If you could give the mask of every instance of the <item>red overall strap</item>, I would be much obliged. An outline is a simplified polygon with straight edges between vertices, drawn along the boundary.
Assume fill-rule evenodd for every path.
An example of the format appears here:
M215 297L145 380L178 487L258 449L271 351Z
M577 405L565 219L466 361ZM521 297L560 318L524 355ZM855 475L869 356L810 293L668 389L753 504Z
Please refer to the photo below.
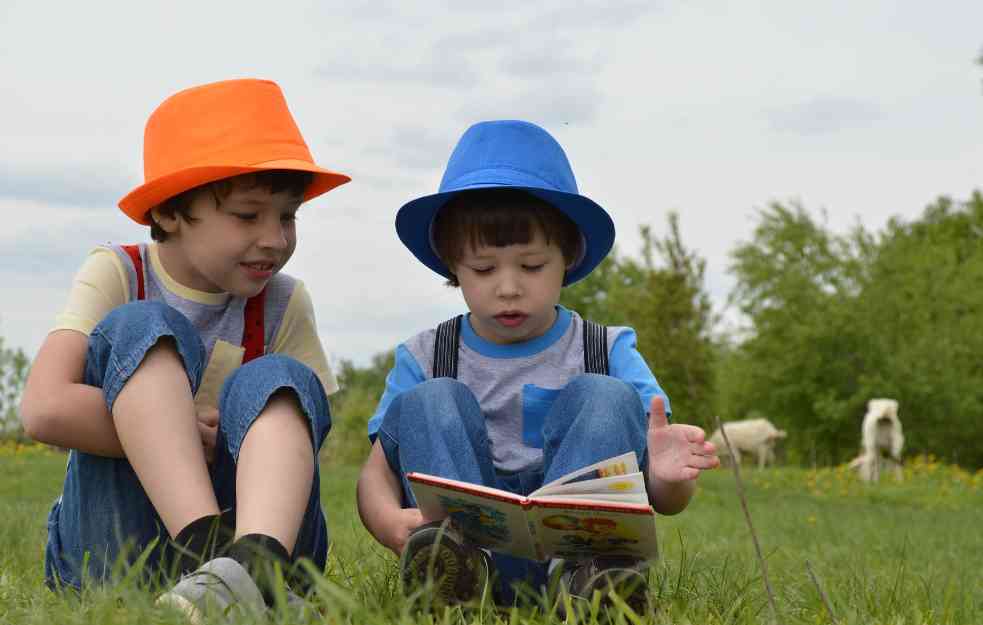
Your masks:
M137 284L137 300L145 300L145 294L143 262L138 245L122 245L121 247L128 255L131 259L135 269Z
M247 300L244 311L244 325L242 341L242 346L245 350L242 363L244 364L264 354L265 331L264 314L266 287L261 292Z

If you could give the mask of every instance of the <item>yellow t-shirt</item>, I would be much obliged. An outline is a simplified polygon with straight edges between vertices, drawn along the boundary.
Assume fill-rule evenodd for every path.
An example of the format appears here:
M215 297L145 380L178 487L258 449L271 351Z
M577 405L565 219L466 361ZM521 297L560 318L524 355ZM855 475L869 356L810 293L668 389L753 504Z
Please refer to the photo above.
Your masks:
M64 329L76 330L88 336L98 323L114 308L130 301L128 272L117 254L106 246L93 249L74 278L65 309L58 315L52 331ZM313 307L308 293L302 282L297 280L278 329L266 351L290 356L310 367L319 378L328 396L337 391L338 386L317 333ZM210 354L195 400L196 405L203 407L217 407L219 392L224 381L241 364L244 351L243 347L218 339ZM204 305L219 305L228 300L229 294L198 291L179 284L167 272L160 261L156 243L147 246L147 256L162 287L186 300Z

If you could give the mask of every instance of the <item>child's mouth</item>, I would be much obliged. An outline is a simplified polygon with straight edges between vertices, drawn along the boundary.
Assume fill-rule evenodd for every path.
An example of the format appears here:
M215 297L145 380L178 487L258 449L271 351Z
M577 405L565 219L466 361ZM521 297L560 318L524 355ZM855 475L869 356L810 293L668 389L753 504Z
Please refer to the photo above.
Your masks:
M495 319L504 326L511 328L521 325L527 317L527 315L520 313L504 313L495 316Z
M272 276L275 265L273 263L263 262L257 263L240 263L245 270L248 277L257 280L264 280L269 278Z

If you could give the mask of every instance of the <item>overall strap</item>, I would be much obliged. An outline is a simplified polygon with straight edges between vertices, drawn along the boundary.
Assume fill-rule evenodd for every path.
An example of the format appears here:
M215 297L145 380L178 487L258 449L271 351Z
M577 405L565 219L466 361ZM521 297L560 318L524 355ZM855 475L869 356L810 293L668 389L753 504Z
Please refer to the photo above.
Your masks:
M122 249L130 258L134 266L137 284L137 300L145 300L144 266L139 246L137 245L121 245Z
M609 368L607 338L607 331L606 327L586 319L583 319L583 344L585 373L591 373L609 375Z
M261 292L247 300L244 310L244 318L242 346L245 350L243 358L243 364L263 355L265 346L265 324L264 315L266 287Z
M458 357L458 348L463 316L459 315L442 323L437 327L434 346L433 369L433 378L447 377L457 379Z

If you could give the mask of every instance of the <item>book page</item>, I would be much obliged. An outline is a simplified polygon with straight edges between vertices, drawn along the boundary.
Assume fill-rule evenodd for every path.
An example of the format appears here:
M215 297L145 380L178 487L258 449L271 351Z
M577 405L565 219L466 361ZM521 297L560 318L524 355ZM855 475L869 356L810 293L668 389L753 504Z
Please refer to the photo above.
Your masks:
M544 556L578 559L602 555L623 555L655 560L658 554L655 515L651 507L631 504L602 503L598 502L587 504L561 500L547 501L538 500L530 515Z
M612 476L623 475L639 472L639 469L635 452L626 452L626 453L592 464L565 475L543 486L530 494L530 498L553 492L557 487L575 482L583 482Z
M643 504L647 503L647 495L641 498L635 494L606 494L590 493L592 494L582 496L558 494L552 495L545 495L535 498L535 501L550 502L560 500L565 501L569 501L573 500L582 503L588 504L593 502L598 503L622 503Z
M648 504L648 498L642 473L637 472L626 475L617 475L603 478L569 482L551 487L545 494L541 493L529 499L538 499L550 497L563 496L568 498L579 497L591 498L597 495L616 495L620 500L634 502L642 504Z
M478 546L526 558L538 559L539 555L530 534L525 508L526 498L502 490L424 475L411 473L407 476L421 512L427 517L436 520L450 516L456 525L468 539Z

